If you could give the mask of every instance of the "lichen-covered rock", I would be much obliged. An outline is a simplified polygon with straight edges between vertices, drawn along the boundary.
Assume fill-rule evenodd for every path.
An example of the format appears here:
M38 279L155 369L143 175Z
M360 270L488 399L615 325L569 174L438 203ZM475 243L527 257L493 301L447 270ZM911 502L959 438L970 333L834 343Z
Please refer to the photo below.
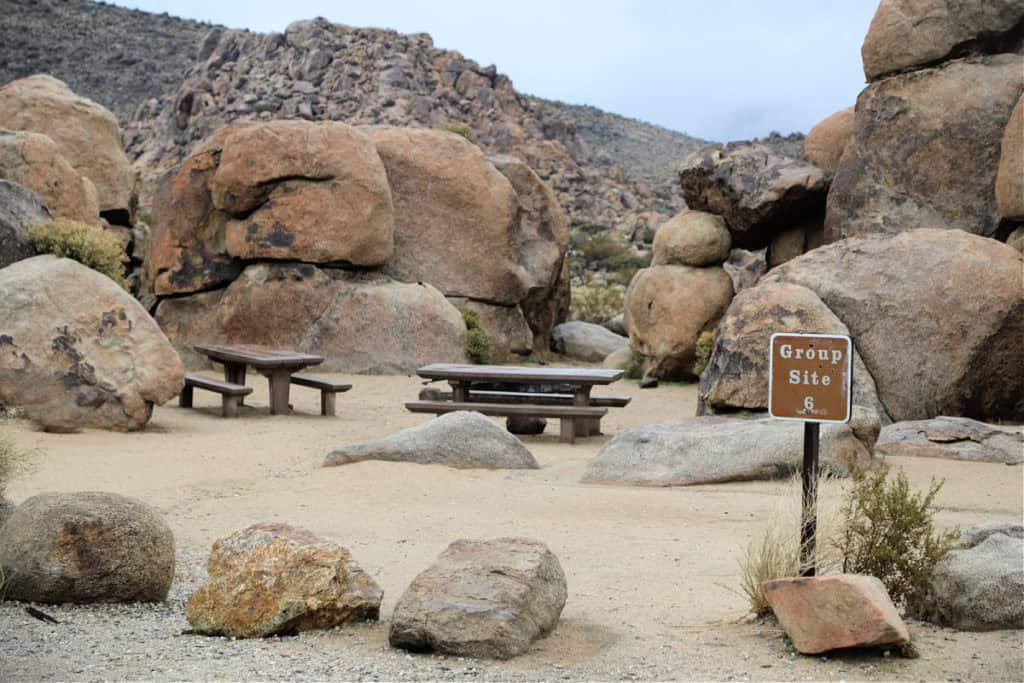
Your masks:
M695 356L697 340L702 331L714 329L732 299L733 291L731 279L721 267L696 268L687 266L655 266L638 272L629 286L625 299L625 322L632 344L648 361L648 375L660 379L685 379L693 376L692 367Z
M788 477L800 469L803 456L803 431L800 425L771 419L749 419L708 416L640 426L617 435L603 446L588 464L582 479L586 483L625 484L640 486L683 486L734 481L765 480ZM871 453L846 424L826 424L821 429L821 461L837 472L844 472L853 465L864 467L870 463Z
M875 81L890 74L916 68L923 68L964 54L1012 51L1016 39L1014 33L1024 20L1024 7L1015 0L881 0L869 27L861 50L865 75L868 81Z
M820 168L830 172L834 172L851 137L854 123L854 107L851 106L830 115L814 126L808 133L804 141L804 158Z
M727 145L713 144L690 156L683 162L679 175L687 207L720 215L725 219L735 246L746 249L759 249L768 245L774 234L812 216L820 218L824 212L826 194L829 187L829 177L826 172L806 161L784 155L766 144L739 142Z
M136 300L107 277L76 262L47 255L24 260L0 270L0 402L21 409L26 416L50 431L73 431L88 427L122 430L140 430L150 418L153 405L163 403L178 395L184 383L184 371L180 360L164 333Z
M63 82L46 75L35 75L0 86L0 128L29 131L44 134L55 142L60 152L80 174L92 182L97 192L100 212L121 212L130 218L135 206L135 177L123 148L121 131L114 115L104 107L71 91ZM125 224L130 221L116 221Z
M0 566L3 570L5 598L29 602L70 603L159 601L166 599L174 575L175 559L174 538L171 530L157 510L141 501L116 494L99 492L43 493L30 498L17 507L0 527Z
M540 541L522 538L500 538L486 541L458 540L451 544L432 566L417 576L399 599L392 617L389 638L391 646L415 651L428 651L461 656L505 659L524 653L534 641L549 634L555 627L566 600L567 590L565 575L555 555Z
M22 185L36 192L52 215L97 225L100 220L96 188L90 180L80 175L60 153L59 148L48 136L36 133L7 131L0 128L0 178Z
M1015 106L1008 121L1001 141L999 163L996 179L995 190L996 202L1000 214L1004 219L1024 220L1024 94Z
M246 638L261 637L317 629L329 629L346 623L378 619L383 590L356 564L348 550L329 540L318 537L308 531L283 524L266 523L254 525L215 542L207 562L208 580L189 598L186 614L192 629L201 634Z
M311 264L293 263L252 264L226 289L161 300L154 316L190 367L202 367L203 360L188 351L196 343L246 343L285 347L325 356L321 368L327 371L374 374L412 371L429 362L464 362L466 327L459 312L432 285L396 282L379 274L320 269Z
M38 195L30 189L16 183L0 179L0 269L18 261L34 256L35 252L26 240L26 230L29 225L48 221L52 217Z
M719 216L699 211L685 210L660 226L655 234L651 266L666 265L707 266L720 264L728 258L731 245L731 237L723 219Z
M1024 90L1020 69L1020 55L1007 54L953 61L936 68L894 76L869 85L858 97L853 135L837 169L828 194L824 238L829 242L866 233L892 233L922 228L955 229L990 237L995 235L1000 219L995 193L1001 141L1011 112Z
M459 469L477 468L490 469L535 469L539 467L534 457L522 442L479 413L460 411L439 416L422 425L405 429L378 440L339 446L326 456L324 466L335 466L368 460L378 460L427 464L440 464Z

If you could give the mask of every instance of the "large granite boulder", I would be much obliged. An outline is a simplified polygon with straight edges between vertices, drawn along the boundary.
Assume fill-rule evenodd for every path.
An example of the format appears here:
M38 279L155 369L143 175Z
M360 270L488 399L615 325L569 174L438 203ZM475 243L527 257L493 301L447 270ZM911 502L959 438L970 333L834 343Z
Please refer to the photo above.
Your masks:
M53 216L99 225L99 207L96 188L89 179L81 175L60 153L58 146L46 135L22 131L16 132L0 129L0 178L22 185L36 192Z
M712 416L693 418L641 426L619 434L605 444L588 464L582 479L586 483L623 484L642 486L681 486L736 481L777 479L790 476L801 467L803 455L803 430L801 425L770 419L747 419ZM824 466L842 474L854 465L863 467L870 463L871 453L846 424L826 424L821 427L820 459Z
M147 278L156 295L193 292L231 280L240 270L238 262L258 259L297 260L315 263L344 263L362 267L381 266L393 253L394 216L387 174L372 142L356 128L337 122L274 121L258 124L240 123L219 131L203 143L201 150L162 178L153 203L153 222L146 263Z
M804 147L803 154L804 158L825 171L834 172L851 137L855 119L854 108L851 106L830 115L810 129L804 141Z
M459 469L477 468L490 469L539 469L534 457L522 442L481 414L473 412L455 412L439 416L422 425L402 430L383 438L367 442L339 446L326 456L324 466L334 466L369 460L378 460L427 464L440 464Z
M410 372L429 362L464 362L466 328L461 315L434 287L424 284L395 282L379 274L322 269L303 263L252 264L228 288L161 300L154 315L190 367L203 367L204 361L189 350L196 343L250 343L284 347L325 356L322 370L372 374Z
M522 538L501 538L486 541L459 540L452 543L432 566L417 576L399 599L392 617L388 640L392 646L417 652L428 651L461 656L505 659L524 653L534 641L548 634L555 628L567 597L566 578L556 556L540 541Z
M858 647L902 646L910 642L910 633L881 581L873 576L849 574L778 579L765 582L763 589L772 611L798 651L804 654L816 654L836 649Z
M329 629L347 623L378 619L383 590L356 564L348 550L329 540L318 537L306 530L275 523L256 524L215 542L207 562L208 579L189 599L185 612L192 629L201 634L244 638L261 637L317 629Z
M897 232L921 228L956 229L987 236L995 235L1000 219L994 191L1002 137L1013 108L1024 90L1019 55L1008 54L948 62L940 67L894 76L870 85L858 97L853 134L836 172L828 196L825 226L826 242L873 232Z
M920 605L916 606L915 616L945 626L967 631L985 631L1003 629L1024 629L1024 529L1017 523L1012 525L984 525L965 530L961 538L961 546L946 559L936 565L933 576Z
M651 266L665 265L706 266L722 264L728 257L731 245L731 237L723 219L716 215L687 209L662 224L655 233Z
M875 81L888 75L916 68L923 68L955 57L974 53L1011 51L1015 41L1019 41L1019 29L1024 17L1024 6L1013 0L881 0L870 25L861 50L865 75L868 81Z
M0 179L0 269L18 261L34 256L35 252L25 239L25 231L30 224L47 222L52 217L38 195L30 189L16 183Z
M1024 427L992 425L961 417L940 416L929 420L919 420L894 423L881 430L876 446L878 453L888 456L932 457L983 462L997 462L1014 465L1024 463Z
M565 254L568 245L569 221L552 189L526 163L514 158L501 156L488 159L511 183L520 205L519 224L520 263L525 271L526 297L519 303L534 334L534 346L539 349L544 348L552 327L567 318L570 285Z
M388 273L400 280L429 282L446 295L466 297L504 305L517 304L527 293L527 275L520 262L519 201L510 181L489 162L480 149L460 135L440 130L389 127L368 127L363 129L374 143L386 169L394 200L395 218L395 253L385 266Z
M629 346L629 339L614 333L600 325L583 321L569 321L554 327L551 334L551 349L572 359L590 362L601 362L611 353Z
M1024 221L1024 96L1022 96L1014 107L1001 140L999 163L996 179L995 192L997 207L1000 215L1005 219Z
M87 427L127 430L141 429L150 418L153 405L163 403L176 396L183 386L184 372L181 361L162 331L137 301L109 278L76 262L47 255L20 261L0 270L0 402L19 409L47 430L72 431Z
M175 559L174 538L171 530L157 510L141 501L116 494L99 492L45 493L31 497L16 508L0 528L0 566L3 570L5 598L29 602L72 603L160 601L166 598L174 576Z
M875 380L878 396L893 421L925 419L941 415L960 415L981 420L1024 419L1024 344L1024 290L1021 285L1022 255L1005 244L957 230L916 230L890 235L878 235L851 239L818 248L771 271L762 281L794 284L812 290L849 330L861 358Z
M685 379L693 376L692 368L696 350L697 339L703 331L714 329L732 299L733 287L731 279L722 267L695 268L687 266L669 265L653 267L641 270L634 276L625 296L625 323L632 345L648 360L647 371L650 376L660 379Z
M768 145L755 142L737 142L726 145L716 144L707 146L684 161L678 174L688 208L722 215L729 229L734 246L746 249L758 249L767 246L776 232L810 220L821 221L829 184L829 174L804 160L787 156Z
M0 128L29 131L47 135L56 143L61 153L81 175L92 181L98 194L99 208L118 224L129 224L135 203L135 177L123 148L121 131L113 113L95 102L75 94L62 82L47 75L36 75L8 83L0 88Z
M767 282L745 290L735 297L718 326L710 359L700 378L698 414L737 411L766 411L768 407L769 349L771 334L778 332L806 332L849 335L850 331L813 291L802 286L777 282ZM853 403L876 411L884 424L890 421L878 397L875 382L856 349L853 361Z

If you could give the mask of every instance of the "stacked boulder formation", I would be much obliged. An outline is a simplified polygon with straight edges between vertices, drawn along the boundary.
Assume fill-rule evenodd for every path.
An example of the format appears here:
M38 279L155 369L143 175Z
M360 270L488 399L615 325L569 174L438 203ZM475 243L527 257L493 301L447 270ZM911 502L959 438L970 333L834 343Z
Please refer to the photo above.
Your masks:
M159 300L155 316L190 365L199 361L188 350L197 341L272 344L325 355L327 370L370 373L409 371L426 362L464 361L466 327L455 303L476 308L498 359L530 352L566 314L568 280L563 276L568 224L550 191L524 163L511 159L488 160L478 148L461 136L447 131L390 127L354 127L337 122L275 121L227 126L205 140L195 153L162 178L154 198L152 236L146 261L145 280Z
M734 291L732 280L722 265L729 258L732 239L723 219L719 216L699 211L685 210L661 226L655 235L651 268L641 269L634 277L625 296L625 326L634 348L644 357L647 375L661 379L683 379L692 377L697 341L702 332L714 330L733 297Z

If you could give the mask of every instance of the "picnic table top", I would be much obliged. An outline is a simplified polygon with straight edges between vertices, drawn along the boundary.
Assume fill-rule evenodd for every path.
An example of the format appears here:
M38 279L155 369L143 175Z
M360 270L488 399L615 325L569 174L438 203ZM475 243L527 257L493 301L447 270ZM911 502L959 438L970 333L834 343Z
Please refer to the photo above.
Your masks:
M232 363L243 363L257 367L267 368L282 367L303 367L320 364L325 360L322 356L304 353L292 350L249 344L236 344L232 345L216 344L199 344L192 347L198 352L203 354L216 361Z
M622 378L624 374L623 370L606 369L505 366L437 363L418 368L417 375L430 379L501 381L527 383L558 383L580 385L609 384Z

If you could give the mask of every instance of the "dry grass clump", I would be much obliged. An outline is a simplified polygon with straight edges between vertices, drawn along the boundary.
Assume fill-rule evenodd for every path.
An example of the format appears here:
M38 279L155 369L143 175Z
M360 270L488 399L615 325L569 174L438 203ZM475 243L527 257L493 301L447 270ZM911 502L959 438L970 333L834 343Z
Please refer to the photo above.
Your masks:
M624 291L622 286L614 283L601 283L587 277L582 285L572 287L571 298L571 308L576 319L599 324L611 319L623 312L623 305Z
M107 276L123 288L128 290L128 284L124 276L124 264L127 259L121 244L114 235L98 227L67 219L59 218L48 222L32 224L26 230L27 243L39 254L52 254L59 257L72 259Z

